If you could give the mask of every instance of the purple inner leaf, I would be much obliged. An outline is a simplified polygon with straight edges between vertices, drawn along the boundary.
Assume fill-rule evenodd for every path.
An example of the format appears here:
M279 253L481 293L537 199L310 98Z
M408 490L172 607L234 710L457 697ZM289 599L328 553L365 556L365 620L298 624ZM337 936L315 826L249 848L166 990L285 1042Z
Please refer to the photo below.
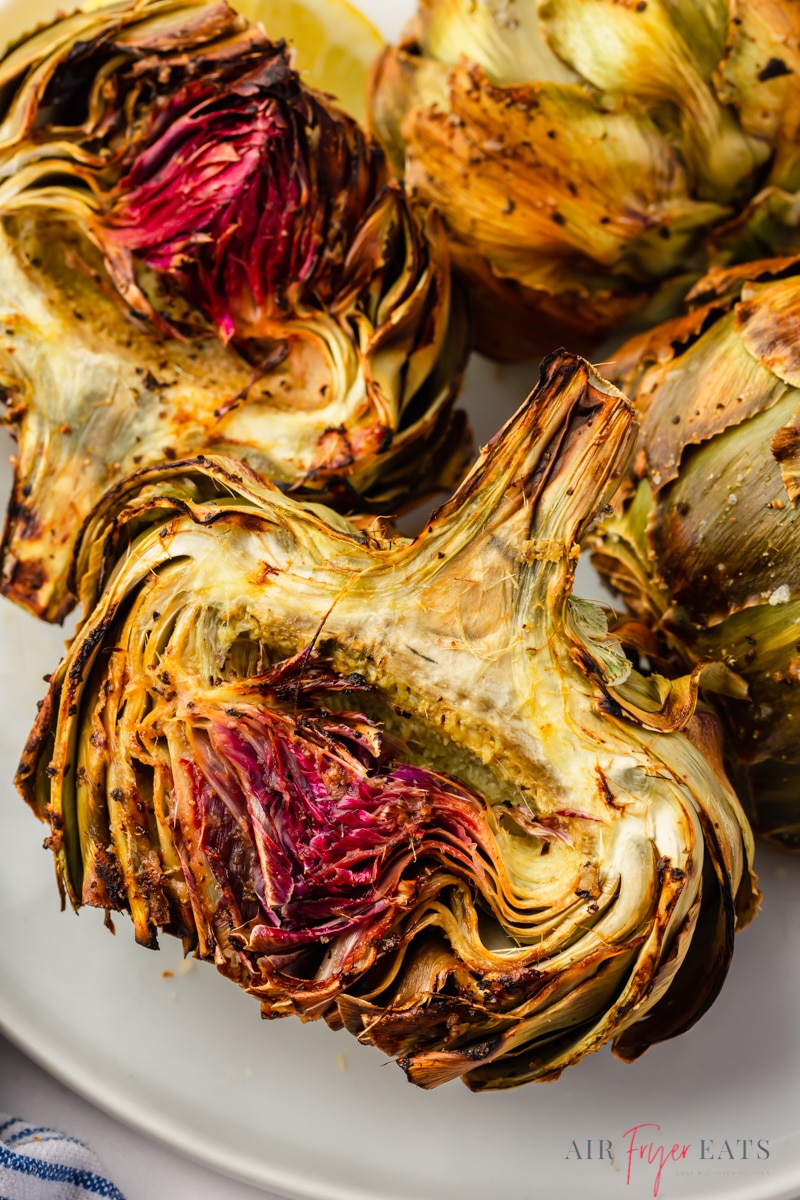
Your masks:
M327 940L365 926L380 915L404 909L435 864L469 879L484 875L493 855L484 802L451 777L397 760L398 748L382 736L379 724L359 712L328 712L313 695L297 692L294 710L275 698L205 715L193 734L194 762L183 758L172 766L188 782L197 837L234 921L244 925L243 915L254 896L259 906L252 940L265 949L289 948ZM330 677L331 693L340 688L341 680Z
M312 93L302 88L281 47L267 48L272 57L237 80L194 81L183 87L153 121L152 128L119 182L103 237L119 251L128 252L162 275L213 321L223 339L267 336L269 323L299 302L323 306L335 291L336 277L357 230L384 177L382 155L348 117L330 113Z

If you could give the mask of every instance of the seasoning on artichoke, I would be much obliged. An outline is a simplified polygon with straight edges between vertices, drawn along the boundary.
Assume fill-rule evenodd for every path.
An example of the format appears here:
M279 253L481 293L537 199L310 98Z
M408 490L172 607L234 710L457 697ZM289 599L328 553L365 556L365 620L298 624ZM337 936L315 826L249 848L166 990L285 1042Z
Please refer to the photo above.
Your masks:
M397 1058L412 1082L427 1088L460 1076L475 1090L548 1079L610 1039L625 1060L692 1024L717 995L731 955L733 929L749 920L756 902L749 830L720 765L716 718L695 708L700 671L675 682L633 670L599 607L571 596L579 541L616 486L634 438L631 406L583 361L562 352L545 361L539 387L483 453L468 478L413 541L286 496L230 459L204 457L142 472L110 491L86 527L80 549L86 617L52 681L19 770L18 786L50 831L60 885L72 903L131 911L137 940L154 947L159 928L178 935L260 1001L265 1017L323 1018Z
M4 546L1 585L4 592L47 619L59 619L72 603L65 582L76 531L104 488L138 467L206 450L242 457L284 487L357 507L396 507L413 488L450 487L467 451L462 420L453 425L452 406L466 354L467 330L462 301L451 292L447 246L436 217L423 222L410 212L402 188L390 179L382 150L354 121L299 81L283 43L275 44L221 1L145 0L65 16L12 46L0 63L0 378L19 440L14 489Z
M716 270L694 288L690 312L623 347L614 374L634 399L641 421L638 482L619 512L601 524L594 563L648 626L660 632L688 665L713 657L726 663L747 683L748 697L719 697L728 718L730 754L746 767L742 780L755 830L778 844L800 849L800 801L796 787L800 755L800 526L797 511L799 454L800 366L797 349L797 323L800 316L800 259L793 257Z
M663 285L663 304L672 295L667 282L702 263L709 233L725 225L725 256L749 255L757 243L800 227L800 140L797 114L800 109L800 21L797 6L770 0L708 0L680 3L666 0L423 0L400 45L387 49L374 68L371 83L371 120L397 165L424 202L437 205L444 217L456 262L471 280L480 348L498 356L516 356L569 329L587 340L602 335L639 310L656 287Z

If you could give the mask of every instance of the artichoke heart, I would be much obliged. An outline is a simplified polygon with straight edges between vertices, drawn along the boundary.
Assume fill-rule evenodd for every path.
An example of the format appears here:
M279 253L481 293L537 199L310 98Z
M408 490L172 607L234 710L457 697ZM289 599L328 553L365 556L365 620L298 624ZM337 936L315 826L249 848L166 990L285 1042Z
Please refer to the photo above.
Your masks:
M413 214L377 143L327 98L302 85L285 49L220 1L143 0L65 16L15 44L0 61L0 385L20 444L0 572L1 590L45 619L59 620L74 602L66 582L77 529L105 488L137 468L209 450L245 460L284 488L354 509L395 508L412 493L452 486L468 455L463 417L452 415L469 339L463 300L451 290L448 248L438 219Z
M488 446L462 485L413 541L286 496L229 458L203 457L145 471L111 489L84 530L80 551L85 618L53 678L18 774L19 789L49 829L60 886L72 904L130 911L138 942L155 947L158 929L174 933L260 1001L265 1017L323 1018L397 1058L411 1081L426 1088L461 1076L476 1091L550 1078L609 1040L625 1060L691 1025L715 997L729 964L734 929L748 920L756 905L749 830L721 766L715 717L696 708L698 676L671 682L633 670L599 607L570 596L580 540L615 488L631 449L635 426L628 401L581 360L561 351L544 362L538 389Z
M796 505L800 489L800 362L796 332L800 309L800 259L795 256L715 269L693 288L687 313L628 343L619 353L614 375L633 397L641 421L638 465L624 501L594 534L594 563L643 623L663 637L685 666L716 658L731 668L747 687L718 697L727 720L729 752L754 830L784 848L800 849L800 798L798 794L800 695L800 525Z
M800 166L800 12L796 5L769 0L425 0L397 46L386 48L370 76L370 121L420 200L442 211L456 263L468 279L474 303L479 348L498 357L520 357L568 327L588 342L609 333L625 318L651 324L679 301L681 278L698 277L718 254L741 259L759 239L798 246Z

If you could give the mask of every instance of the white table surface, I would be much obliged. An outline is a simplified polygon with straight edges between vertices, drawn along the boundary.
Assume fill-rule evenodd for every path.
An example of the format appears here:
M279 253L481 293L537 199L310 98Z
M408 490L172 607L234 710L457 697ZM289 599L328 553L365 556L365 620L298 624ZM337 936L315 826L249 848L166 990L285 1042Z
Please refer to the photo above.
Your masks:
M101 1158L110 1176L128 1200L278 1200L277 1195L228 1178L198 1164L123 1125L49 1075L0 1034L0 1110L29 1119L37 1124L57 1128L87 1143Z

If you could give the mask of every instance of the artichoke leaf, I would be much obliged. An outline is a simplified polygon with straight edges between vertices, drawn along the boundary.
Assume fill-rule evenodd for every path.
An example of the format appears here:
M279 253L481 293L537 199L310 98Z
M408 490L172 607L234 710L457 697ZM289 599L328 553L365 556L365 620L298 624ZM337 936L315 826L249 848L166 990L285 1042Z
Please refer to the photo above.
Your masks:
M666 223L677 240L661 251L671 258L686 249L691 230L725 214L721 206L688 199L683 171L669 144L646 114L633 106L608 112L577 86L553 84L495 88L476 67L459 64L450 79L450 114L429 108L411 111L403 127L408 141L406 174L412 186L442 209L453 238L492 250L492 267L499 276L513 276L526 286L556 291L557 272L570 272L570 258L575 259L576 292L590 294L582 275L592 263L598 291L604 286L599 264L622 271L628 262L635 268L640 240ZM435 150L442 156L440 172L432 178L424 165Z
M745 282L741 291L741 301L735 306L736 332L743 346L771 373L795 389L800 388L800 353L795 346L794 337L798 311L798 291L796 271L797 262L790 262L788 278Z
M724 266L731 264L744 264L771 256L795 256L800 245L800 195L775 186L769 186L762 189L732 217L713 231L709 239L709 257L711 262Z
M794 505L800 493L800 410L797 410L789 422L774 434L771 444L771 450L780 467L782 480L790 503Z
M769 759L790 759L796 755L793 714L797 705L797 688L800 681L800 600L794 597L782 604L764 603L754 611L750 609L734 614L722 624L700 631L695 645L697 653L717 657L747 679L749 704L724 701L725 710L732 725L742 760L749 762L762 762Z
M729 265L718 264L710 269L700 280L696 281L685 297L689 304L696 304L713 296L723 311L742 294L743 286L749 282L754 283L781 277L784 273L791 275L800 261L797 253ZM652 330L652 336L656 339L663 337L663 330ZM677 321L690 319L690 313ZM694 307L694 313L702 311Z
M771 164L768 183L794 192L800 183L798 168L798 142L800 138L798 107L800 80L800 14L796 5L769 0L744 3L739 0L733 5L736 15L730 26L728 48L718 67L717 90L720 100L736 109L744 132L778 147Z
M523 0L423 0L415 27L423 53L427 57L452 67L463 57L477 64L492 82L501 85L518 84L533 80L573 83L579 79L575 71L555 54L542 35L536 2Z
M729 429L693 452L691 464L657 500L648 535L659 570L675 601L686 608L697 625L710 626L743 608L800 596L800 565L792 551L796 530L796 514L788 502L780 468L770 448L776 434L795 416L800 395L792 388L771 408ZM697 480L705 481L699 490Z
M729 15L728 5L720 0L688 6L650 0L644 5L603 0L540 0L539 11L547 39L560 56L601 92L629 97L651 105L670 105L680 120L682 152L701 197L731 204L752 181L754 174L769 156L768 144L745 133L730 110L718 100L708 77L713 60L722 53Z
M685 346L680 356L655 365L640 381L643 433L651 482L656 490L678 478L682 458L690 447L702 445L717 434L775 406L787 393L786 385L749 348L737 329L737 316L736 312L723 315L707 329L702 337ZM712 406L704 401L709 386L719 398ZM668 329L667 336L671 341L674 333Z
M405 167L405 145L403 126L406 115L416 106L447 111L449 106L449 83L451 68L437 61L421 55L415 42L404 40L396 47L385 47L371 68L369 88L376 96L368 111L369 126L376 134L384 147L398 177L402 178Z
M622 1034L628 1056L678 1028L663 1006L678 986L685 1027L706 1008L728 969L733 929L753 915L756 899L749 830L721 766L713 718L686 710L667 732L656 729L659 708L668 714L685 686L637 684L601 611L571 597L579 543L615 490L633 447L634 427L628 401L581 360L562 351L545 361L537 390L483 452L471 473L415 539L386 535L283 493L231 458L208 456L143 469L110 488L84 527L77 556L85 618L54 676L17 776L22 794L51 828L59 878L72 903L130 910L138 940L152 946L160 929L178 935L261 1002L264 1016L320 1017L397 1057L411 1080L426 1088L459 1076L476 1090L548 1078ZM714 941L711 979L694 936L702 926ZM626 712L609 698L624 687L640 701ZM649 1034L630 1044L646 1014Z

